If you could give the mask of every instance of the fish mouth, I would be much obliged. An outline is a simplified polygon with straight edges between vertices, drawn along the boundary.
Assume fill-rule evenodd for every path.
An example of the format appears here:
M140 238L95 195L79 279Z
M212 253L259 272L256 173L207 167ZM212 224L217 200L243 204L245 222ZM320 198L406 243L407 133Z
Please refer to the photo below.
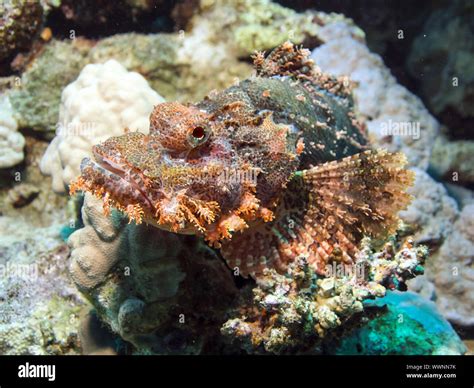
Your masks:
M81 164L81 176L73 186L72 192L79 190L90 192L102 200L105 213L109 213L112 206L129 216L129 220L138 223L144 222L168 231L183 234L202 234L222 213L220 198L209 190L210 184L218 178L222 168L214 163L209 168L200 166L207 163L192 163L185 159L176 159L156 146L153 140L140 133L128 133L121 136L111 138L92 147L92 157L84 158Z
M111 205L124 212L129 213L128 208L132 205L139 205L142 214L138 223L140 223L142 218L146 223L167 231L183 234L196 234L196 228L190 223L184 221L178 225L165 222L158 222L157 204L168 198L159 187L154 187L140 171L124 162L119 161L121 158L119 153L115 157L104 155L95 149L93 151L93 158L84 158L81 163L81 170L82 176L88 183L89 190L104 199L104 208L109 206L105 203L109 201Z
M84 158L81 163L81 169L82 175L88 183L94 193L99 193L105 198L113 200L115 206L120 210L125 209L130 203L134 203L138 204L142 207L148 207L153 208L153 205L149 197L140 189L135 181L127 179L125 171L117 168L105 162L100 163L90 158Z
M95 150L93 149L94 161L90 161L101 171L106 172L109 177L113 175L119 178L121 183L118 187L122 188L127 185L137 194L136 196L141 197L142 201L139 201L147 204L150 208L154 208L154 204L159 198L152 199L146 192L146 186L143 175L137 171L133 171L133 167L125 165L112 158L100 154Z

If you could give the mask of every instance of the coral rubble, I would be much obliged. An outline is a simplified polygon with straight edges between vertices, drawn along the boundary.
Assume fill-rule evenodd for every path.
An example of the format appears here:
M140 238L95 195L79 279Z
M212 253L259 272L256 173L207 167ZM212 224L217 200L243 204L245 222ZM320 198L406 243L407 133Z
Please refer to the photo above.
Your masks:
M253 291L253 301L240 304L234 314L238 316L227 321L222 328L221 332L233 342L238 342L241 347L250 353L270 352L275 353L315 353L322 352L321 345L330 338L342 334L336 330L342 325L346 333L354 326L364 321L364 300L384 296L387 289L405 288L404 282L423 271L421 264L427 256L427 249L422 247L414 248L407 242L397 250L395 242L387 243L381 252L373 252L369 238L363 244L364 248L360 255L360 259L353 268L339 263L328 267L325 276L318 276L308 264L303 256L289 265L288 275L281 275L272 270L267 270L262 277L257 279L257 286Z
M9 226L0 221L0 228L10 234L0 237L0 266L1 270L0 287L0 297L2 301L0 305L0 354L18 355L81 354L81 346L78 336L79 318L82 311L86 306L83 300L69 279L67 268L69 249L57 236L58 231L56 225L46 228L38 228L28 231L21 222L9 221Z

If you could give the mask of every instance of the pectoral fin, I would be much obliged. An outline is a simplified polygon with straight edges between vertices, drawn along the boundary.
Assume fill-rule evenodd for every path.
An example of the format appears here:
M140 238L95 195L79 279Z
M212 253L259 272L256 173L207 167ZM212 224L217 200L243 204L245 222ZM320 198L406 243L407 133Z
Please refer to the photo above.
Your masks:
M414 176L413 172L405 169L406 159L402 153L389 153L384 150L362 152L338 161L329 162L295 174L283 195L274 221L251 227L240 233L235 234L230 241L223 243L221 251L229 266L238 268L241 275L256 277L266 268L274 268L279 272L285 272L289 262L303 254L318 272L323 273L327 263L334 261L354 263L359 243L364 235L380 238L395 231L398 224L398 212L407 207L411 199L406 190L413 182Z

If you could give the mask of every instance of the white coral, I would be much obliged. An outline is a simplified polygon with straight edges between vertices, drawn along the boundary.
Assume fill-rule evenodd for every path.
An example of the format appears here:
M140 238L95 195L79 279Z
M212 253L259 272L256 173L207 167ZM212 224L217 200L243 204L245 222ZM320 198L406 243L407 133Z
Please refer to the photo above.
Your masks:
M12 167L23 161L24 157L23 149L25 144L25 140L22 134L17 131L18 127L16 120L14 118L11 104L7 96L0 96L0 168L7 168Z
M40 167L42 172L47 175L51 175L53 179L53 190L60 193L65 191L65 187L80 174L79 168L82 159L90 154L92 146L110 137L123 134L125 127L132 131L148 132L150 113L155 105L164 101L162 97L150 88L146 80L138 73L128 71L115 60L110 60L102 64L90 64L84 67L77 79L66 87L62 93L58 126L56 136L50 144L41 161Z

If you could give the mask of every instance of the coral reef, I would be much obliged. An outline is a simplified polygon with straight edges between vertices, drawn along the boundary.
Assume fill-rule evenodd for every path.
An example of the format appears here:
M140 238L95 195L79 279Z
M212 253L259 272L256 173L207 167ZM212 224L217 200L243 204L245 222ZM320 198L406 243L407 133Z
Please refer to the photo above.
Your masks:
M351 263L358 251L358 244L364 234L380 239L396 229L398 210L405 209L411 198L404 192L414 179L412 173L404 169L406 158L401 154L390 154L383 150L370 150L365 138L362 125L354 119L349 91L342 82L315 71L308 57L309 52L286 41L266 57L260 53L253 58L258 75L221 92L216 92L198 104L185 106L178 103L164 103L156 106L150 118L150 134L130 133L110 139L93 147L93 158L83 159L81 166L81 175L71 186L71 193L81 190L91 192L103 201L104 211L108 213L111 206L123 211L136 223L146 222L174 232L203 235L210 244L219 248L230 266L238 268L243 277L259 275L265 267L284 272L288 263L301 254L307 254L309 262L316 268L335 260ZM225 174L243 175L254 171L255 177L228 179Z
M53 41L47 44L43 50L37 54L21 77L20 86L11 92L11 99L20 127L51 133L57 128L61 91L77 77L84 66L89 63L102 63L114 58L129 70L140 73L149 81L152 88L168 99L191 100L203 97L206 92L215 88L222 88L231 85L237 78L250 76L250 66L238 60L234 54L208 43L203 45L199 51L194 48L201 42L185 38L180 38L180 34L118 34L100 41L91 49L94 42L78 38L71 41ZM196 32L197 38L202 36Z
M7 168L12 167L23 161L24 157L23 148L24 150L25 140L22 134L17 131L18 127L17 123L14 117L13 111L8 97L0 93L0 168Z
M472 29L471 22L474 15L474 7L472 3L460 0L450 1L448 7L435 10L427 19L423 27L423 31L414 40L410 54L407 59L407 66L412 76L420 82L423 96L429 107L434 113L452 112L463 118L474 117L472 107L474 95L474 70L472 64L474 60L474 33ZM459 128L454 128L455 132Z
M39 0L11 0L7 1L2 1L0 5L0 62L5 61L19 51L28 49L34 40L34 36L38 33L41 28L43 20L43 9Z
M317 276L303 257L290 264L287 276L277 274L274 270L267 270L262 277L257 279L257 288L253 289L253 302L239 304L237 314L241 317L229 319L222 327L222 333L250 353L268 352L273 353L318 353L322 351L321 347L323 340L327 341L332 336L337 335L337 328L342 325L346 332L352 327L363 322L364 300L369 298L384 297L386 290L384 285L390 289L404 288L404 281L424 271L421 265L427 255L426 247L413 248L408 241L398 251L394 242L386 244L382 251L373 253L370 240L363 241L364 248L354 269L340 264L328 268L326 277Z
M208 338L194 339L192 325L181 329L180 349L170 350L167 339L177 327L162 316L178 303L183 309L197 294L185 292L196 262L206 262L207 272L213 272L213 287L221 287L231 300L236 298L236 290L229 271L215 253L196 240L156 229L152 225L175 232L202 234L218 248L236 275L253 276L258 288L241 290L239 300L234 308L220 306L221 299L213 302L213 318L200 321L200 331L217 336L217 329L230 340L228 346L252 353L316 352L321 342L342 326L346 329L364 317L362 300L384 296L386 289L406 289L405 281L423 272L422 264L427 255L426 247L414 247L410 238L402 242L390 238L380 251L376 250L398 226L397 212L411 200L404 190L411 182L412 174L403 169L404 158L399 154L368 150L361 125L353 117L348 87L340 80L333 79L313 68L307 52L287 42L266 56L260 53L253 58L258 75L221 92L215 92L199 104L162 103L156 106L150 118L150 134L130 133L111 138L93 148L94 160L87 158L82 162L80 178L71 185L71 191L87 191L83 212L84 228L73 233L69 239L72 249L71 274L78 287L96 307L101 318L139 353L161 352L202 353L226 346L220 338L210 347ZM272 177L254 181L217 179L224 170L245 171L246 165ZM258 118L254 112L271 108L272 112ZM331 122L335 129L322 125L315 127L314 122ZM184 264L190 256L193 264ZM342 175L346 184L338 183Z
M91 62L100 62L112 58L124 65L128 70L139 72L149 81L152 88L156 90L168 100L191 101L200 99L211 89L222 89L231 85L237 79L247 77L252 72L248 63L240 62L229 46L221 42L214 42L211 34L198 23L189 33L167 34L118 34L106 39L101 40L90 52Z
M446 318L460 326L470 327L474 324L472 317L472 299L473 285L471 269L474 249L472 231L472 221L473 207L472 200L467 202L460 212L451 197L447 196L446 190L438 183L437 193L442 195L442 202L429 197L423 199L422 192L428 192L427 188L419 191L421 199L415 199L413 205L405 212L400 215L414 226L418 224L421 228L415 233L415 237L420 242L426 243L433 247L431 254L426 266L426 274L409 282L409 288L436 302L439 310ZM430 205L427 214L425 209L426 205ZM430 201L436 204L433 209ZM430 192L437 192L431 188ZM422 203L427 200L426 204Z
M187 27L179 33L140 34L136 33L119 34L94 42L79 38L68 41L52 40L34 57L21 78L21 86L12 92L12 101L20 126L40 131L52 132L56 127L62 89L76 78L83 66L89 63L101 63L113 58L129 70L142 74L148 81L153 89L168 100L190 101L202 99L209 90L226 88L237 80L247 78L251 73L251 66L238 58L252 54L254 49L272 49L276 43L281 43L290 38L296 44L308 39L317 42L320 24L332 24L344 20L351 31L359 31L340 15L327 15L323 13L310 13L302 16L290 10L266 1L245 0L237 7L231 2L225 4L217 3L213 5L203 2L198 13L189 21ZM241 31L242 41L234 39L236 30ZM258 44L247 45L254 39ZM283 23L288 28L280 28ZM312 22L316 18L319 24Z
M176 34L146 34L128 33L126 34L117 34L99 41L90 52L89 56L91 62L96 63L104 62L110 59L116 60L128 70L142 74L150 84L151 87L167 99L174 97L178 89L184 88L187 81L184 77L180 77L181 68L187 64L178 62L177 51L180 44L179 36Z
M424 171L418 168L413 168L416 178L413 187L409 188L408 192L413 196L413 200L407 209L400 212L400 217L404 220L408 227L412 231L414 240L419 243L427 244L431 247L439 247L442 243L451 233L453 229L453 224L459 214L458 207L455 200L449 196L446 189L442 184L435 181Z
M448 319L458 325L468 327L472 325L472 294L473 286L471 270L471 266L474 249L472 233L470 231L472 220L472 194L461 193L465 198L466 203L460 208L443 185L434 181L428 174L421 170L415 168L416 176L415 185L408 191L415 198L407 210L400 212L400 216L407 224L407 230L413 234L414 239L417 243L430 245L431 251L430 258L427 262L425 275L409 282L409 288L436 302L439 311Z
M331 344L326 351L331 354L348 355L458 355L466 353L465 346L451 326L436 309L434 303L426 300L418 295L410 292L387 292L385 297L366 302L366 308L373 306L386 306L387 311L381 314L362 327L355 330L336 344ZM412 336L416 331L417 337Z
M70 281L67 270L68 248L58 237L58 225L45 228L27 229L23 223L3 217L0 220L0 226L5 233L0 239L0 297L2 301L0 308L0 354L8 354L12 355L79 354L81 349L78 337L79 316L85 305L79 294Z
M315 17L315 12L298 13L268 0L243 0L233 1L227 0L223 1L200 1L200 11L189 23L202 23L212 33L224 33L223 40L229 45L235 45L236 56L247 56L252 54L256 51L261 51L271 49L290 39L296 44L300 44L309 37L316 37L318 29L318 24L312 22Z
M72 249L71 274L76 284L96 308L100 317L112 330L134 346L134 353L215 353L220 351L277 352L284 353L298 351L318 352L318 345L339 326L348 329L347 322L361 320L364 299L383 296L386 289L404 288L404 281L423 271L420 265L428 253L424 247L413 248L408 240L401 246L394 240L386 244L382 251L373 252L370 239L366 239L357 269L342 264L328 268L328 278L317 275L303 258L291 263L288 275L281 275L270 269L257 282L256 288L249 284L239 291L234 285L231 273L215 253L193 237L174 234L144 225L128 224L124 216L114 210L109 217L102 215L102 202L87 193L82 211L85 227L72 234L69 243ZM223 333L226 340L220 339L219 330Z
M467 26L474 7L457 0L445 8L410 5L409 9L424 10L404 20L404 41L393 34L407 8L345 6L379 33L372 39L343 14L293 10L268 0L184 0L177 4L163 0L121 0L114 2L83 0L13 0L0 4L0 64L7 73L0 81L0 344L0 354L462 354L466 350L445 318L462 328L473 328L474 203L471 147L462 124L439 137L439 126L417 97L399 84L416 89L413 79L398 67L417 33L407 65L421 87L428 105L443 123L469 123L472 94L472 33ZM70 189L91 191L68 199L60 195L81 172ZM435 303L443 319L431 304L412 293L390 292L408 288ZM315 48L311 56L295 44ZM345 5L317 5L332 11ZM372 43L386 56L374 55ZM46 28L37 40L44 19ZM433 13L422 28L427 12Z
M104 140L110 136L122 134L125 128L131 131L148 132L148 117L154 105L163 102L162 98L149 87L145 79L138 73L129 72L117 62L112 59L103 64L90 64L84 67L77 79L66 87L62 93L57 134L50 144L41 162L40 168L43 173L53 177L53 188L57 193L65 192L65 187L80 174L79 166L83 158L90 155L92 145Z
M446 239L438 251L432 254L428 263L426 274L427 278L435 285L435 299L440 312L448 319L456 324L468 327L474 325L474 302L474 274L472 266L474 258L474 205L467 205L462 210L458 218L453 226L453 231Z
M60 231L64 224L75 222L75 215L67 211L66 198L55 195L51 189L51 180L41 175L38 165L48 143L26 135L24 163L16 167L11 176L2 177L2 187L0 194L0 294L2 301L0 305L0 354L78 354L82 352L78 337L79 317L86 305L71 281L67 270L69 257L69 250L60 236Z
M44 48L31 63L21 77L20 85L11 91L10 98L20 128L27 128L43 132L52 132L57 128L60 98L63 88L75 79L86 63L85 58L88 51L87 44L83 41L78 39L70 42L56 41L54 40L48 44Z
M151 226L130 224L120 213L113 211L110 217L102 215L102 203L87 193L82 211L85 227L72 234L69 240L72 250L71 275L77 286L93 304L102 320L115 332L134 346L134 353L166 353L193 354L205 352L217 352L219 348L219 324L223 323L226 309L231 305L237 291L230 272L212 250L190 237L165 232Z
M178 302L184 306L197 294L185 292L190 266L182 269L183 256L193 255L193 264L203 253L204 247L197 249L196 243L178 244L183 237L140 225L142 218L175 231L202 228L208 238L219 232L229 239L235 228L218 209L232 209L221 182L216 180L211 169L209 183L204 175L194 182L192 165L187 169L179 158L195 151L193 165L206 169L229 160L221 144L244 144L249 130L260 142L244 149L245 162L257 161L257 167L272 172L274 181L290 193L299 193L301 198L290 197L281 203L294 202L297 210L290 214L300 225L303 221L298 212L312 211L314 204L305 204L305 191L317 190L325 198L324 184L319 185L318 177L331 178L330 171L351 172L344 192L325 199L329 205L340 196L356 208L367 209L379 223L357 226L357 212L343 225L345 240L336 233L327 232L326 255L308 246L317 241L325 241L324 227L331 228L331 223L322 219L318 230L321 236L309 240L311 229L307 226L306 241L291 238L293 231L278 218L274 228L286 233L284 239L271 239L243 253L231 245L224 244L221 252L238 274L255 276L258 287L252 291L256 298L248 300L249 290L243 293L233 315L243 312L244 316L223 322L224 312L216 305L212 310L216 315L211 322L201 323L200 331L214 333L222 325L221 332L232 339L231 344L250 352L301 352L305 345L315 344L335 329L363 310L362 300L384 295L386 288L404 288L405 280L423 271L421 264L428 253L425 248L413 248L408 240L397 250L394 243L388 243L381 252L374 253L370 239L363 239L358 250L350 247L357 243L357 228L374 234L395 222L389 204L382 217L373 201L381 190L391 197L384 183L393 180L396 207L406 205L407 198L402 192L410 178L401 168L401 156L368 151L297 174L295 185L311 182L308 187L301 189L286 187L286 176L297 168L290 163L301 154L301 164L332 160L364 149L365 141L356 121L347 120L347 111L340 105L333 110L325 108L324 115L341 126L337 140L328 131L323 138L309 125L314 106L334 106L329 93L348 99L347 89L336 80L313 71L306 52L286 43L266 57L260 54L254 58L258 77L211 96L197 106L166 103L158 105L151 116L150 136L134 133L112 138L93 148L95 160L85 159L82 164L82 177L71 187L92 192L99 200L87 194L83 212L85 227L72 234L69 241L73 249L71 273L75 281L114 332L133 344L138 353L171 351L167 345L170 330L161 315L177 303L178 293L187 296ZM227 192L242 192L245 199L239 206L252 207L250 222L266 215L255 212L282 190L263 179L253 190L259 197L253 196L245 187L228 189ZM230 273L209 249L214 270L214 286L230 289L229 295L235 294ZM181 330L178 353L200 353L210 350L202 337L191 346L192 328L186 327L188 332ZM306 136L304 146L298 147L298 137L291 138L282 118L290 116L295 105L301 116L292 120ZM149 210L146 202L132 203L145 197L132 191L136 181L143 183L149 203L158 203L159 208ZM350 193L354 186L365 191L365 206L352 201ZM298 84L271 78L275 74L304 78L307 83ZM273 115L256 120L253 111L265 108L273 109ZM324 271L339 263L345 273L323 276ZM267 151L265 134L273 131L281 140L273 140ZM357 182L373 180L382 185L359 187ZM125 225L126 218L115 210L110 213L110 206L116 207L129 215L129 224ZM206 230L206 223L214 222L214 215L218 215L218 227ZM155 270L166 287L162 290L150 268ZM219 207L210 208L210 195L215 195ZM188 197L187 192L206 193L208 197ZM282 157L289 171L274 162ZM243 210L234 213L234 218L249 216ZM147 278L141 273L144 260L147 264ZM271 156L268 162L263 162L262 152ZM330 209L319 208L319 214L330 213ZM179 169L169 164L177 158ZM161 249L147 247L159 242ZM177 250L169 252L169 245L174 245ZM228 168L243 169L239 164ZM241 266L236 260L247 259ZM317 148L311 141L325 146ZM248 328L254 324L255 334ZM348 252L355 257L348 261ZM217 303L211 299L206 305Z
M430 167L433 173L444 180L458 184L468 185L474 183L474 172L472 167L474 164L474 142L467 140L450 141L442 136L436 139L434 143L433 150L430 161Z
M428 174L416 168L416 180L414 186L408 190L413 195L414 200L407 210L401 212L400 216L407 224L408 229L413 235L416 242L429 245L431 249L431 254L426 266L426 275L409 282L409 288L436 302L439 310L446 318L459 325L466 326L472 325L472 295L473 283L471 266L474 249L470 230L472 222L472 205L469 201L459 210L456 201L448 195L446 188L442 184L435 182Z
M30 230L57 225L59 229L62 224L69 223L68 217L75 219L72 212L67 211L67 198L56 195L51 189L51 179L42 175L39 169L39 164L44 152L48 145L46 141L39 140L27 135L25 140L25 158L22 164L5 170L1 180L2 186L0 193L0 219L2 224L1 231L7 235L13 231L13 235L20 235L24 229L27 234Z
M429 113L418 98L397 82L378 55L371 53L364 43L363 37L354 35L352 26L343 21L320 28L319 36L324 42L313 51L312 57L320 68L324 71L337 76L347 76L357 84L354 90L354 96L357 113L367 121L368 130L374 141L380 146L386 147L391 151L400 150L405 153L411 165L426 170L428 166L433 140L439 132L439 124Z
M407 231L414 233L414 239L417 243L428 244L432 249L435 258L445 239L449 239L453 230L453 225L459 214L458 205L445 188L423 171L429 168L452 182L451 172L458 172L459 181L468 181L470 176L469 164L470 154L464 151L470 147L469 142L451 143L443 142L441 138L436 142L439 132L439 125L423 106L419 99L398 84L383 64L381 58L369 51L361 38L354 35L343 22L321 28L319 37L325 42L313 51L313 59L324 70L336 75L346 75L358 83L354 90L355 105L359 114L366 118L369 133L376 144L385 146L390 150L400 149L405 153L416 174L415 186L407 191L415 197L408 209L399 214L406 223ZM449 320L457 316L456 323L470 324L466 316L466 307L460 304L452 292L445 293L444 286L438 288L432 280L441 276L438 270L427 264L425 280L417 279L410 282L410 287L429 297L438 298L437 303L439 309L444 314L449 303L451 314ZM459 255L452 255L447 258L444 277L450 278L448 265L455 266L461 273L470 274L470 263ZM471 281L467 275L457 278L457 286L465 296L471 288ZM468 204L471 193L456 191ZM445 294L444 301L440 296ZM473 303L466 302L468 307Z

